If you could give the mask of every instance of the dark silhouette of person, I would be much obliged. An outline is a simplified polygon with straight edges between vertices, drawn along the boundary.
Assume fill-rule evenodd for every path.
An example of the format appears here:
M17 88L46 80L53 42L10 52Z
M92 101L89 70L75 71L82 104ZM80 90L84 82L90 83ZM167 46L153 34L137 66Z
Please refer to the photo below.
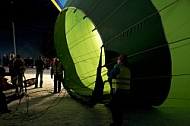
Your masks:
M14 62L16 58L17 57L13 54L10 55L9 68L9 72L11 76L11 80L14 80L15 75L14 68Z
M131 72L129 68L129 64L127 60L127 56L125 55L120 55L117 60L117 64L115 65L113 69L109 70L107 74L111 84L112 90L111 88L112 93L111 97L110 108L111 110L113 123L110 124L110 126L122 126L123 124L123 117L122 108L124 107L125 103L124 101L128 101L126 100L129 99L130 93L130 86Z
M54 74L54 93L57 93L61 91L61 84L63 77L63 72L64 68L59 59L57 58L55 58L55 61L53 65L52 64L51 73L51 77L52 79Z
M12 82L14 86L21 85L23 84L23 81L24 73L26 69L25 62L20 56L21 55L17 55L16 58L13 63L13 70L12 74L13 78ZM16 89L16 93L18 93L18 89Z
M40 88L42 88L43 82L43 74L45 67L45 63L42 58L42 56L40 56L36 61L36 65L35 63L36 69L36 79L35 88L39 87L38 86L38 81L39 83L38 78L40 75Z

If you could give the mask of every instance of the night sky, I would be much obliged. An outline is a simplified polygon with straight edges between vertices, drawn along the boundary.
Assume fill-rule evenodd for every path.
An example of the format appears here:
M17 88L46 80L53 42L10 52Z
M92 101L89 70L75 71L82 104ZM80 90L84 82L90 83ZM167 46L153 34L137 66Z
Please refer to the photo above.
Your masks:
M9 54L14 53L13 34L12 21L14 22L15 28L15 37L16 49L16 53L22 56L23 57L37 57L44 54L41 51L43 47L44 41L48 41L46 37L46 39L43 38L49 33L53 33L54 25L59 12L50 0L1 0L0 5L0 13L1 17L0 20L0 54L1 58L4 54ZM53 36L52 37L48 37L48 38L52 38Z

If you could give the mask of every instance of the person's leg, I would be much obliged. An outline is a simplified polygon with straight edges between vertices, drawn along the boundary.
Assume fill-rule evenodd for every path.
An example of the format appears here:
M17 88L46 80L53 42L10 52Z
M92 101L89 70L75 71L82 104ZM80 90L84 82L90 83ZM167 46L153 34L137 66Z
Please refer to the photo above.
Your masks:
M18 75L14 74L13 80L12 81L13 85L15 88L15 93L17 94L18 93L18 89L19 77Z
M16 90L15 93L18 94L22 93L23 89L23 76L25 76L21 73L17 75L18 78L16 86Z
M43 81L43 71L44 70L40 71L40 86L42 89Z
M121 105L119 96L114 96L113 94L112 102L111 100L110 107L112 116L113 124L112 122L111 126L121 126L123 123L122 109L122 105Z
M54 93L57 93L57 83L58 79L57 81L57 75L54 75Z
M39 87L38 86L38 81L39 73L40 72L36 71L36 79L35 88Z
M15 76L11 74L11 82L13 85L14 86L15 86L14 77Z
M21 85L23 84L23 77L24 75L23 74L19 74L18 77L18 84Z
M58 77L58 92L62 91L61 90L61 82L62 80L60 74Z
M17 77L17 75L13 74L11 76L11 81L14 87L16 87Z

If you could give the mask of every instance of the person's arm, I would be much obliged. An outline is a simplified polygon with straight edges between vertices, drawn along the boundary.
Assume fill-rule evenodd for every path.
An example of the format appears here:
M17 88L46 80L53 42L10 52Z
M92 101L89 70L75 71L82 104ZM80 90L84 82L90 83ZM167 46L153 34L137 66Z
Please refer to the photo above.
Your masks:
M116 78L116 77L119 73L120 72L119 65L117 63L112 70L109 70L107 74L109 78Z

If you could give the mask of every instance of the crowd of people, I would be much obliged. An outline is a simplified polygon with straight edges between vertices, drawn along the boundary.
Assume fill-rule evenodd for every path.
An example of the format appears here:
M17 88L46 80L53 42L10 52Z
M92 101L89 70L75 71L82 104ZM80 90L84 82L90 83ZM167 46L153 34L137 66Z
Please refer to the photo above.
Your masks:
M117 62L113 68L108 68L107 66L108 71L107 74L111 89L110 93L111 99L110 104L110 108L111 110L113 123L110 124L110 126L122 126L123 124L122 109L125 105L122 101L128 99L129 102L131 93L130 88L130 84L131 76L130 65L127 59L127 55L120 55L117 60ZM8 89L9 88L15 88L17 84L18 83L22 83L23 81L23 76L25 71L28 66L33 66L33 61L28 62L26 66L26 60L25 60L18 55L11 55L9 60L3 59L3 65L9 67L9 72L11 76L12 85L6 82L8 81L4 78L5 71L4 67L0 67L0 112L3 113L11 112L12 111L7 108L7 104L11 102L10 97L8 98L3 92L3 91ZM59 93L61 90L61 85L63 77L64 68L63 65L58 58L53 58L53 60L48 62L51 67L51 71L50 74L52 79L54 79L54 92L52 93ZM35 62L36 73L36 77L35 88L39 88L37 87L43 88L43 74L44 70L46 67L47 62L40 56ZM22 98L24 94L18 95L17 96L18 92L17 87L14 96L12 100L20 98ZM16 93L17 97L14 97ZM41 78L38 80L39 76ZM16 82L15 78L17 78Z
M0 67L0 113L7 113L12 111L8 109L7 104L11 103L10 102L23 97L25 95L24 94L19 92L19 86L23 86L24 79L23 81L24 74L28 66L25 61L20 55L17 55L11 54L9 60L5 60L4 58L4 63L2 67ZM63 70L64 70L63 66L58 58L54 58L49 62L48 63L50 63L48 68L47 68L46 61L42 56L39 56L36 60L34 64L36 71L35 75L36 73L35 83L34 81L35 88L39 88L37 87L43 88L43 73L46 68L49 69L50 67L51 68L51 72L50 75L53 80L54 78L54 92L52 93L59 93L61 89L61 85L63 77ZM11 96L6 96L4 92L2 92L9 89L15 89L15 94L14 94ZM10 76L11 78L11 83L9 83L5 77L6 76ZM7 73L4 67L7 66L9 69L9 71Z
M12 59L10 60L8 65L9 69L9 73L7 74L6 73L6 71L4 67L0 67L0 112L3 113L7 113L12 111L8 109L7 104L10 103L10 102L23 97L24 95L22 92L20 95L20 92L18 90L21 86L23 82L23 76L26 69L24 60L18 54L17 56L11 55ZM3 91L11 89L15 89L14 88L16 89L14 94L7 97ZM4 78L5 75L8 75L11 76L11 83L8 82L6 78Z
M1 57L3 58L0 58L0 65L5 66L3 67L8 67L10 63L11 60L14 59L14 55L16 54L5 54ZM37 58L29 57L22 57L22 58L25 62L25 66L29 68L31 68L35 67L35 64L38 58L37 56ZM53 62L53 58L45 58L44 56L43 60L45 63L45 68L49 69L52 62Z

